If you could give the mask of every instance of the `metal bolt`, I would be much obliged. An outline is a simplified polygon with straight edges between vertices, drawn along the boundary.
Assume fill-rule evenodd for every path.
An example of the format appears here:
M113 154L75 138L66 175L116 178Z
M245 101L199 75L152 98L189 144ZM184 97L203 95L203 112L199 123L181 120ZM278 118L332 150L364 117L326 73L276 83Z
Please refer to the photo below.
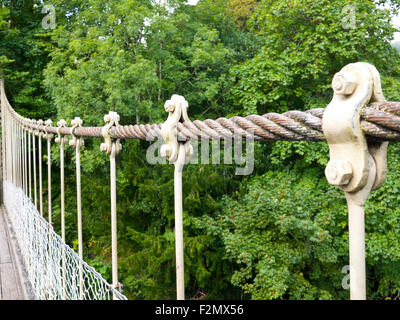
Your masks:
M105 143L102 143L100 146L100 151L102 152L106 152L107 151L107 147Z
M337 160L331 160L327 165L326 169L325 170L325 174L328 181L331 185L341 186L342 185L347 185L350 181L353 175L351 163L347 161Z
M342 72L336 73L332 81L332 87L335 93L341 95L351 95L355 91L357 84L357 80L356 76L353 72L347 71L349 72Z

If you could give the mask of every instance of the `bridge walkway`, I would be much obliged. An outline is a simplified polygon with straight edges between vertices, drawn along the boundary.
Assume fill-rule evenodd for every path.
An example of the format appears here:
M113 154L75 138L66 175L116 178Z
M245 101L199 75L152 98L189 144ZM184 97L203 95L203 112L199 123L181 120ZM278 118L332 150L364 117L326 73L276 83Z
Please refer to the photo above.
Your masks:
M26 300L24 289L22 285L20 267L19 267L16 255L15 244L10 235L11 233L8 225L4 207L2 205L0 208L0 300Z

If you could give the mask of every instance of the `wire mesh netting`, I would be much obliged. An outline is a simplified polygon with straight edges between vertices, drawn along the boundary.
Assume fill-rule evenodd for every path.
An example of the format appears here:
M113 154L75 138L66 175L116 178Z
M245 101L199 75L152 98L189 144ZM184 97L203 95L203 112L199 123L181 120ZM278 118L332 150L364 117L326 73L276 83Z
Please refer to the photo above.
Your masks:
M15 186L11 182L3 181L4 193L4 204L16 236L17 241L36 299L56 300L110 300L114 298L121 300L128 300L125 296L111 285L92 267L82 260L73 249L69 247L53 229L51 225L41 216L30 199L25 195L22 189Z

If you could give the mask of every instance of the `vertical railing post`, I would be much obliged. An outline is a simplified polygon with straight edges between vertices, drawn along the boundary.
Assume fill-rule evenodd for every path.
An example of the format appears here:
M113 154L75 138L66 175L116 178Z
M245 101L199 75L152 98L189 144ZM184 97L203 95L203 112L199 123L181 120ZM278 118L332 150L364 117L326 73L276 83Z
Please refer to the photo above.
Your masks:
M175 215L175 238L176 260L176 272L177 294L177 300L185 300L184 279L184 249L183 226L182 190L182 172L185 161L193 154L193 149L189 141L178 142L177 125L179 121L189 121L187 113L188 103L182 96L174 95L165 104L165 111L169 113L168 118L161 127L161 134L165 143L161 148L161 155L166 157L170 163L174 164L175 168L174 177L174 193Z
M26 153L25 142L25 126L23 123L21 126L21 146L22 152L21 156L22 164L22 189L26 194L25 176L25 157Z
M122 147L119 139L112 140L110 134L110 130L112 126L119 126L119 115L115 112L110 111L104 118L106 125L103 127L102 132L105 142L100 145L100 150L110 156L110 176L111 210L111 226L112 248L112 284L115 289L120 289L120 285L118 281L118 266L117 243L117 226L116 187L116 155L121 151ZM113 299L116 300L117 298L113 292Z
M322 128L330 149L330 160L327 165L325 171L326 178L330 184L338 186L345 194L348 206L349 222L349 248L350 270L350 299L355 300L366 300L365 230L365 220L364 205L370 192L377 189L384 183L386 176L386 154L388 142L382 142L368 143L360 125L360 115L362 108L372 102L385 101L382 92L379 74L375 67L366 63L354 63L346 66L333 77L332 85L334 92L334 97L323 113Z
M43 186L42 165L42 159L43 161L42 154L42 137L44 133L40 127L43 125L43 120L39 119L37 122L38 126L37 132L38 138L38 156L39 176L39 211L41 215L42 217L43 215Z
M45 133L44 137L47 142L47 166L48 187L48 221L51 226L52 224L52 203L51 184L51 140L53 137L53 135L48 133L46 128L51 126L53 121L49 120L48 119L45 123Z
M37 200L38 202L37 195L37 184L36 165L36 161L37 163L36 156L36 136L38 135L38 131L37 130L33 130L32 133L32 143L33 153L32 151L33 157L33 177L34 197L34 204L36 209L38 209L38 207ZM31 122L32 126L34 124L36 124L36 122L37 121L33 120Z
M49 244L48 251L50 263L48 263L49 286L48 290L49 294L49 299L55 299L55 292L54 277L55 267L59 267L54 265L53 253L53 249L52 224L53 226L52 217L52 205L51 172L51 140L54 136L47 131L47 128L52 125L52 120L46 120L44 129L45 133L44 137L47 143L47 169L48 191L48 224L49 228L48 233L48 238Z
M32 168L31 161L32 156L31 141L31 135L33 135L33 132L31 128L28 131L28 189L27 196L31 199L32 199L32 195L31 191L32 187L32 173L31 166Z
M75 133L76 128L81 127L83 122L79 117L75 117L71 122L72 126L72 140L68 141L70 145L75 147L76 163L76 187L77 205L78 243L78 254L80 259L79 264L79 269L80 297L81 301L84 297L83 290L84 285L83 280L83 268L82 264L83 254L82 226L82 219L81 196L81 188L80 153L80 149L84 144L84 140L81 138L76 136Z
M60 182L61 204L61 233L62 241L65 242L65 193L64 170L64 148L66 141L67 143L67 138L60 133L61 128L66 126L66 121L63 119L57 122L58 129L57 130L57 137L55 138L55 142L60 145ZM66 298L66 267L65 250L63 245L62 250L62 295L64 301Z

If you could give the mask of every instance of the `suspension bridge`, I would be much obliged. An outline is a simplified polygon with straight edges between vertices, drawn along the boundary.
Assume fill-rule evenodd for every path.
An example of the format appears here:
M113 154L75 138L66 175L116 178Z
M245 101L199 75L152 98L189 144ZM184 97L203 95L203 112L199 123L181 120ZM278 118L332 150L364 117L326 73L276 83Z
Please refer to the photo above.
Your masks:
M372 65L365 63L354 63L346 66L335 75L332 81L333 98L326 108L319 108L306 111L289 111L282 114L273 113L200 121L190 121L188 114L188 102L181 96L175 95L164 104L169 118L162 124L120 125L118 113L111 112L104 117L104 127L85 127L82 120L76 116L69 127L64 119L57 122L29 119L18 114L9 103L5 93L5 82L1 79L1 126L2 130L1 149L1 192L2 202L0 218L0 299L29 299L68 300L101 299L127 300L118 279L116 157L122 150L121 139L163 140L160 152L174 167L176 276L177 300L185 299L184 276L182 197L182 174L184 166L193 153L192 141L217 141L224 143L235 138L243 140L327 141L330 151L330 160L325 171L328 182L340 188L346 195L349 214L350 299L366 299L364 204L370 192L378 188L384 183L386 175L386 153L388 141L400 141L400 102L387 102L382 93L379 73ZM110 172L108 179L110 184L112 269L112 283L108 283L96 270L85 262L83 257L80 153L86 139L103 139L100 149L109 156ZM74 148L75 153L78 248L76 252L65 243L65 197L64 152L67 144ZM52 217L52 161L51 146L55 143L59 145L60 182L61 234L54 232ZM48 206L44 216L44 203ZM43 161L45 154L48 161ZM47 180L47 187L42 184Z

